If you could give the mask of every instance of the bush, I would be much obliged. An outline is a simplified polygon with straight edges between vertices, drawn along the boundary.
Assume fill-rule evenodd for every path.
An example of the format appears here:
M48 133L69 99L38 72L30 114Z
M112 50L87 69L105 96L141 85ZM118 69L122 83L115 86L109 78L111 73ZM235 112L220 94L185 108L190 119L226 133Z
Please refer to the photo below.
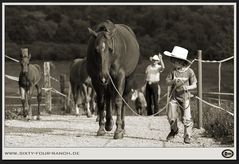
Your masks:
M7 43L5 45L5 55L7 55L16 59L19 59L20 46L15 43L11 42Z
M206 131L205 135L212 137L219 141L223 144L232 144L234 140L234 121L233 116L232 116L224 111L221 110L213 107L208 106L207 104L203 104L203 127ZM198 114L197 101L193 100L191 103L192 111L192 117L195 123L195 127L198 127ZM223 102L221 105L222 108L233 113L233 103L229 102Z
M75 43L67 44L58 43L48 42L41 42L37 41L39 42L35 42L32 44L18 45L14 43L7 43L6 46L6 53L7 55L12 57L18 59L19 57L20 48L24 47L28 47L31 54L33 60L44 60L42 61L52 60L56 61L57 60L70 60L76 58L82 58L86 56L87 50L87 45L85 44L73 44Z

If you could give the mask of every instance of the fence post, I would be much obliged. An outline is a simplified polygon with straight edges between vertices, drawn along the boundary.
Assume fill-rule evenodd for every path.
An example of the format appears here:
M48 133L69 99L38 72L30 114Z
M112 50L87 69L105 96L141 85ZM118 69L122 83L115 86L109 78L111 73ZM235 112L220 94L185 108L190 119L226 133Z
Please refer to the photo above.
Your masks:
M198 90L198 96L201 100L202 98L202 50L198 50L198 88L197 86ZM202 128L203 126L203 120L202 115L203 117L202 104L202 103L199 99L198 102L198 108L199 112L198 123L199 128Z
M60 92L65 95L66 95L66 75L65 74L61 74L60 77ZM66 112L67 108L67 98L62 96L60 97L62 97L61 100L63 107L63 111Z
M45 92L46 96L45 94L45 99L46 111L50 113L51 113L52 109L52 103L51 88L50 72L50 62L44 62L44 88L48 89Z
M221 90L221 63L222 65L221 61L219 64L218 73L218 93L219 91L218 98L218 104L220 108L221 106L221 98L220 94Z
M71 97L71 93L72 89L71 91L71 86L70 82L68 82L68 86L69 90L68 88L67 102L67 107L69 107L69 113L71 113L72 109L71 111L72 104Z

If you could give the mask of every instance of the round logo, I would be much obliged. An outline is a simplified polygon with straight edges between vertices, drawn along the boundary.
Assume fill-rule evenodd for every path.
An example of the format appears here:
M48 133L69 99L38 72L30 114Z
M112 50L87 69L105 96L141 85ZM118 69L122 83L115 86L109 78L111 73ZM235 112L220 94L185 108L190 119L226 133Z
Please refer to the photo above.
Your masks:
M229 149L226 149L222 151L222 156L225 158L231 158L234 154L234 152L233 151Z

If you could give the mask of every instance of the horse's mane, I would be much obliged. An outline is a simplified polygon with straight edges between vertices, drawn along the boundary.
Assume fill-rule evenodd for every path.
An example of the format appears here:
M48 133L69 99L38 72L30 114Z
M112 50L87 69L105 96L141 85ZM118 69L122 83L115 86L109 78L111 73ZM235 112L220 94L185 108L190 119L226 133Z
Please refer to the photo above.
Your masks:
M114 24L114 23L109 20L107 20L101 23L97 26L96 31L97 33L103 31L110 32L108 33L113 33L114 29L116 28Z

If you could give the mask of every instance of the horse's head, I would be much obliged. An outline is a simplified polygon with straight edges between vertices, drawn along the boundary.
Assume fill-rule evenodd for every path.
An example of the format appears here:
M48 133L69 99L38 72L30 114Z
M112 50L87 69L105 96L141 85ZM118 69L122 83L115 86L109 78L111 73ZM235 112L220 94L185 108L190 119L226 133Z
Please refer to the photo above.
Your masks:
M139 94L138 96L139 92L138 90L131 89L131 100L134 101L138 98Z
M20 59L21 69L23 73L27 73L29 70L29 63L31 56L32 55L28 54L28 49L26 48L22 48L20 54Z
M94 51L96 56L95 57L97 61L97 63L100 63L95 67L98 67L99 73L99 79L103 85L104 85L108 84L109 80L109 76L108 76L110 71L111 65L114 60L114 42L113 33L111 32L106 31L102 31L96 32L89 28L89 32L95 37L94 44L95 51L94 49Z

